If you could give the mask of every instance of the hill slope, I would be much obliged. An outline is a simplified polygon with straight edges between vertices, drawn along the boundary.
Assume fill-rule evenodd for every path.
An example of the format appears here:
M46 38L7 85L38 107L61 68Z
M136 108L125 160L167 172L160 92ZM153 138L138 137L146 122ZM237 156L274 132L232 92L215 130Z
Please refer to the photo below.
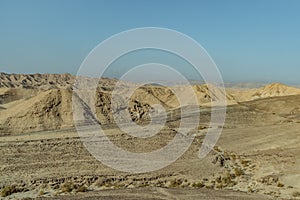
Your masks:
M249 101L257 99L261 99L265 98L276 97L285 96L296 95L300 94L300 88L296 88L292 87L279 83L273 83L260 88L249 89L245 90L235 89L229 89L227 90L238 102Z
M75 77L69 74L38 74L24 75L0 73L0 133L18 133L62 128L74 126L73 122L72 99L72 84L74 83ZM153 106L157 104L161 105L166 111L180 107L178 96L185 98L186 102L192 104L191 96L187 91L187 86L173 86L169 88L158 85L145 85L135 90L131 97L128 99L129 105L124 102L118 102L118 109L122 111L126 111L130 113L131 119L126 119L124 115L119 116L121 121L132 120L139 123L149 120L149 113L153 111ZM228 106L241 102L280 96L284 96L300 94L300 89L291 87L278 83L274 83L261 88L244 90L228 89L226 94L221 90L210 85L194 85L192 88L196 96L198 103L202 106L210 106L212 101L218 102L221 95L225 95ZM104 124L114 123L114 119L112 113L111 97L117 80L113 79L100 79L96 95L95 110L99 123ZM125 82L121 84L121 88L117 95L124 96L134 84ZM174 90L180 91L175 95Z

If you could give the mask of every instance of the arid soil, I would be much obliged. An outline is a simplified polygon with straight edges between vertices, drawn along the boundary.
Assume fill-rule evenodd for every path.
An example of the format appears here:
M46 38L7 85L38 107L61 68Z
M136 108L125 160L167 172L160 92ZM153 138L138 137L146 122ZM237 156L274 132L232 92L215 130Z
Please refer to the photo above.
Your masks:
M226 99L228 103L226 120L222 134L216 146L204 159L198 159L198 152L210 125L210 108L207 103L215 100L214 95L208 92L206 84L193 86L200 104L200 125L191 132L196 135L193 143L183 156L169 166L153 172L137 174L120 172L106 166L92 156L84 146L74 127L72 108L72 84L75 78L70 75L15 75L1 73L0 78L0 168L0 186L2 199L28 199L32 198L51 199L276 199L300 199L300 100L300 89L286 86L278 83L247 90L227 89ZM171 117L157 135L146 139L135 138L119 130L110 113L110 100L112 87L117 80L101 79L95 102L97 117L107 136L118 146L133 152L149 152L164 146L173 138L180 123L180 109L177 100L170 90L164 87L151 85L139 88L133 96L128 111L135 122L142 125L148 122L152 104L161 103Z
M116 200L120 199L131 200L165 200L172 199L176 200L179 199L192 200L199 199L222 200L230 199L251 200L259 200L266 199L266 197L262 195L250 195L245 193L230 191L221 191L213 190L202 188L198 189L186 188L173 188L151 187L147 187L145 188L123 189L119 189L103 190L99 192L81 193L82 194L60 196L59 199L71 199L88 199L94 200L99 199ZM51 198L39 198L42 199L56 199L57 197Z

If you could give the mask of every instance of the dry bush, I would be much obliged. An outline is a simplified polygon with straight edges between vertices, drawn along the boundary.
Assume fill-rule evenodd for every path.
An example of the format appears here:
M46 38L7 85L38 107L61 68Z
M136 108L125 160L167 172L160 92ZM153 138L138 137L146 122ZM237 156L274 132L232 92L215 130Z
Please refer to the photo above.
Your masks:
M171 180L170 183L170 187L177 187L181 185L182 184L182 180L174 179L175 180Z
M45 194L44 190L40 190L38 194L39 196L43 196Z
M280 187L284 187L284 184L280 182L278 182L277 186Z
M18 192L18 191L15 185L8 185L4 187L1 191L1 196L4 197L8 196L14 193Z
M238 168L234 168L234 172L237 177L241 176L242 174L243 176L243 173L242 169Z
M72 190L76 188L75 187L74 183L71 182L67 182L61 185L61 192L64 193L68 193L74 191Z
M292 194L293 197L300 197L300 192L296 191L295 190Z
M192 187L197 188L201 188L205 186L205 184L201 182L196 182L192 184Z
M86 186L85 188L84 184L83 186L81 186L75 190L77 191L75 192L86 192L88 190Z

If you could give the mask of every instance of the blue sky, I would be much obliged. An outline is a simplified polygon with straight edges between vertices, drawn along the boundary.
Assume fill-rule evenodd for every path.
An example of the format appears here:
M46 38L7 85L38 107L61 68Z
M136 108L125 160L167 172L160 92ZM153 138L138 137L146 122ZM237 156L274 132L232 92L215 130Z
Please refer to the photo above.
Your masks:
M223 77L226 82L238 81L256 81L271 82L276 81L299 84L300 64L300 0L294 0L208 0L204 1L142 0L110 0L104 1L96 0L0 0L0 71L11 73L76 73L80 65L89 52L99 43L114 34L130 29L140 27L164 27L179 31L195 39L207 50L216 63Z

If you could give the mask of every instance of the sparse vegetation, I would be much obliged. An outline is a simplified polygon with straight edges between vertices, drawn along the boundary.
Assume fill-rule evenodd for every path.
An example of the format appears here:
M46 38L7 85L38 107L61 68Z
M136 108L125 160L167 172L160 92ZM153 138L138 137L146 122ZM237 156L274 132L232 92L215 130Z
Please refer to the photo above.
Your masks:
M170 183L170 187L175 187L173 188L180 186L181 185L183 181L178 179L173 179L175 180L171 180Z
M75 186L74 183L70 182L65 182L67 183L63 183L61 186L61 192L64 193L69 193L73 191L74 188L75 190Z
M203 125L199 125L198 128L198 130L202 130L207 129L207 127Z
M15 185L8 185L4 187L1 191L1 197L5 197L10 195L18 191L17 190L17 189Z
M300 197L300 192L296 191L295 190L292 194L293 197Z
M277 187L284 187L284 184L280 182L278 182Z
M300 192L291 192L296 189L284 185L279 178L286 175L291 175L273 165L273 156L279 163L284 161L288 169L290 163L295 161L297 151L284 151L284 145L278 154L278 151L274 146L276 135L283 139L283 134L276 131L279 126L281 132L285 130L277 122L286 123L282 117L287 115L277 116L270 115L277 105L283 105L276 98L272 99L276 104L273 109L268 105L269 101L257 100L230 106L228 110L228 118L224 138L213 149L201 162L195 159L195 153L204 142L207 133L204 129L214 128L209 125L210 111L201 112L203 123L190 132L195 135L195 139L187 152L176 163L157 172L146 174L134 174L120 173L108 168L104 168L86 149L74 131L71 106L72 92L63 88L50 89L45 86L42 92L34 93L35 98L26 97L27 107L22 110L27 116L19 115L19 109L23 100L15 102L18 109L14 109L14 102L5 108L5 113L9 115L7 119L1 115L3 121L0 127L6 148L1 148L3 177L3 183L7 177L6 174L12 173L10 182L16 184L15 186L6 186L1 189L1 196L5 197L15 193L30 190L26 195L50 196L56 194L81 193L93 189L97 190L108 189L114 193L116 188L144 191L149 191L145 187L160 187L167 191L174 191L183 187L234 190L255 193L277 196L289 194L295 197L300 197ZM159 89L160 93L153 93L157 88L150 88L149 98L144 98L144 91L135 95L139 97L139 101L133 101L129 110L135 121L141 125L146 122L148 112L152 112L150 107L151 103L157 103L157 99L163 101L167 99L166 106L167 113L172 112L165 126L159 134L150 138L140 139L129 136L116 128L111 117L110 96L114 83L109 82L101 85L97 94L102 99L96 99L96 112L99 122L103 122L108 137L118 146L136 153L150 152L154 149L159 149L165 145L164 141L171 141L179 131L180 117L180 109L171 97L165 96L164 89ZM273 144L269 146L267 142L263 140L263 152L259 139L260 135L252 130L252 126L259 132L265 133L264 139L272 139ZM22 138L16 133L16 141L6 143L7 139L5 135L7 131L14 133L22 132ZM274 173L265 169L266 164L272 165ZM266 127L272 129L272 135L263 125L269 123L269 118L271 125ZM37 130L42 131L38 134L25 133ZM269 112L260 112L262 107L268 108ZM44 135L44 129L53 130ZM300 94L298 100L288 99L299 104ZM59 130L62 126L68 130ZM31 90L28 89L22 92L26 93ZM300 108L295 114L300 114ZM28 141L28 135L33 139ZM69 133L69 126L73 127ZM245 130L239 131L242 126ZM296 187L291 180L290 184ZM24 172L29 173L23 177ZM272 126L276 122L276 128ZM298 141L292 141L295 145ZM258 121L260 126L256 127Z
M45 194L44 190L40 190L38 194L39 196L43 196Z
M206 185L202 182L194 182L192 185L192 187L197 188L202 188Z
M250 163L250 161L248 160L242 160L241 163L244 167L248 166Z
M205 185L205 188L209 189L213 189L214 187L214 185L212 184L208 184L210 185Z
M86 186L83 185L81 186L75 190L77 191L75 192L86 192L88 190Z
M243 173L242 169L238 168L234 168L234 172L237 177L241 176L242 174L243 176Z

